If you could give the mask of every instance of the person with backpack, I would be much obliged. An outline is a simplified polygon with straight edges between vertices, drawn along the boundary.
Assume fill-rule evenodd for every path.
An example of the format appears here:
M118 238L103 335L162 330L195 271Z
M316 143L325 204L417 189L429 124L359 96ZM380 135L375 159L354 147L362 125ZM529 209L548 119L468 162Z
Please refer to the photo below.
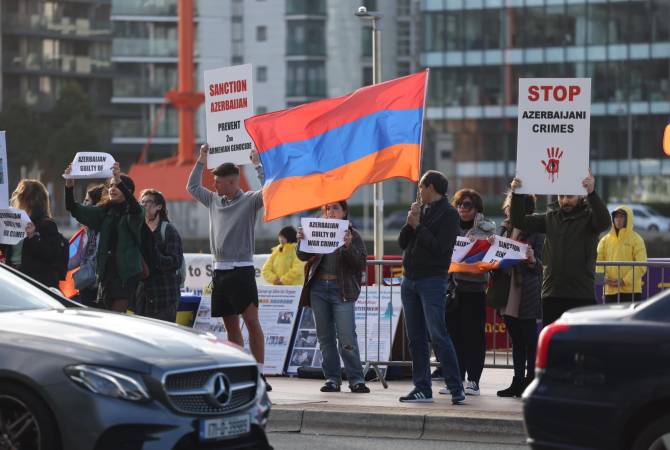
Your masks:
M59 231L56 223L52 218L48 191L41 181L33 179L25 179L20 181L17 187L11 196L10 203L12 207L20 209L27 213L31 221L26 228L26 237L16 245L6 247L6 260L10 265L45 285L49 287L58 287L59 280L65 279L69 252L68 243Z
M66 208L78 222L98 232L99 241L96 257L96 270L99 282L97 299L101 306L116 312L126 312L130 301L134 297L138 281L148 276L148 267L140 251L141 228L144 223L144 211L133 195L135 187L132 179L121 173L118 162L113 165L113 176L108 181L108 198L97 205L83 205L74 200L74 180L69 178L71 171L71 164L67 167L64 174L65 180Z
M150 270L149 277L139 283L134 312L139 315L175 323L180 296L180 287L184 277L182 271L184 267L184 262L181 238L175 227L169 222L166 202L162 193L154 189L144 189L140 196L140 204L145 208L145 223L142 242L143 252L148 258Z

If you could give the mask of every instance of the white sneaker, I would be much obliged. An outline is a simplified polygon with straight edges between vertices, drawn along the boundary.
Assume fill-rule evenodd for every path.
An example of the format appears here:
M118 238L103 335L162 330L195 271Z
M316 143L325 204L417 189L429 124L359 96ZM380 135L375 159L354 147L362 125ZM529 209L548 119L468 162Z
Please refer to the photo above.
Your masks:
M448 395L452 394L451 393L449 389L445 386L439 390L439 394Z
M464 390L466 395L477 396L481 395L480 394L480 390L477 382L472 381L468 381L464 383Z

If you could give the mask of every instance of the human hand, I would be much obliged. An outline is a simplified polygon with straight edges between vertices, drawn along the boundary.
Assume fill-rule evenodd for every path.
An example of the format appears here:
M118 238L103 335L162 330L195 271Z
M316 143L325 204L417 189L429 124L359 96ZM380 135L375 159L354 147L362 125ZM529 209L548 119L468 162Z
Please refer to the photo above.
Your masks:
M260 157L258 152L256 149L252 149L250 153L250 159L253 165L256 166L260 165L261 163Z
M520 178L515 177L512 181L510 185L511 190L514 191L522 186L522 182Z
M26 234L26 237L30 239L31 238L34 236L35 232L36 229L34 224L31 222L29 222L26 226L25 230Z
M353 238L353 236L350 229L348 229L345 231L344 238L344 246L347 248L349 248L352 242Z
M495 235L491 235L487 237L487 239L488 243L492 245L495 241Z
M274 282L274 285L282 285L282 282L281 282L279 277L277 277Z
M121 181L120 174L121 173L120 166L119 162L115 162L112 168L112 174L115 181L118 185Z
M204 163L206 163L207 159L208 151L209 148L207 143L201 145L198 157L197 162Z
M69 163L65 170L63 176L65 179L65 187L70 188L74 187L74 179L69 178L70 175L72 171L72 165L70 164Z
M620 280L614 279L608 279L604 281L608 286L612 287L617 288L620 286Z
M535 255L534 257L534 252L533 248L529 245L527 248L526 257L528 261L528 263L533 264L536 262Z
M590 193L594 192L595 186L595 180L593 176L591 168L589 168L588 175L582 182L582 186L586 189L587 193L588 194L592 194Z
M408 212L406 223L412 227L412 228L416 229L420 222L420 219L418 214L414 214L410 209Z

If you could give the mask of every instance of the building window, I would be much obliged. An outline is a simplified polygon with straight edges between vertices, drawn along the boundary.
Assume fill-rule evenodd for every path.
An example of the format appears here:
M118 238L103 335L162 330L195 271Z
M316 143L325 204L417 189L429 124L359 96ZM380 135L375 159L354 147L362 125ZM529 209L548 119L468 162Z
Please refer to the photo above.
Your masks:
M243 57L239 55L233 55L231 59L232 64L235 65L243 64Z
M411 48L411 40L410 23L406 22L397 22L397 54L403 56L409 56Z
M304 21L292 20L288 22L290 25L287 30L287 55L294 55L323 56L326 54L325 37L325 23L321 20Z
M257 69L256 78L258 82L266 82L267 80L267 67L265 66L258 66Z
M287 0L287 14L292 15L326 15L326 0Z
M298 61L289 61L287 68L287 96L292 97L326 97L326 75L324 62Z
M263 106L257 106L256 109L256 115L264 114L267 113L267 107Z
M267 39L267 27L265 26L258 26L256 29L256 40L260 42L266 41Z
M362 85L365 86L372 85L373 83L373 71L372 67L364 67L362 73Z

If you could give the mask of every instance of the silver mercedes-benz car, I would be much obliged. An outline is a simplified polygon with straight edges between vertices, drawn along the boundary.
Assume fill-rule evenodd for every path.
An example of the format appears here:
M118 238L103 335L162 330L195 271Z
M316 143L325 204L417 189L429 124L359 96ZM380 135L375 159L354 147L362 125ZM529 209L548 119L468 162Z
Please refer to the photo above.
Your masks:
M255 361L241 350L210 335L163 322L80 307L12 269L0 264L0 449L77 450L126 449L130 450L201 449L270 449L264 430L270 411L270 403Z

